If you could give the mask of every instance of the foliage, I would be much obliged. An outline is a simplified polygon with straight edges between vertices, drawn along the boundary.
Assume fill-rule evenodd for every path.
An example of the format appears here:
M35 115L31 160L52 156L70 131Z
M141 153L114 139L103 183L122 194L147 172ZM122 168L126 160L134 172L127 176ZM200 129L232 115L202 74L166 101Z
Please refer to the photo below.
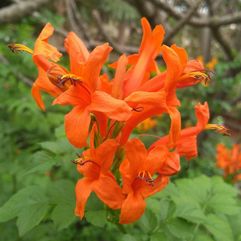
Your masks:
M0 97L1 101L0 106L1 115L0 124L1 131L0 156L0 233L3 240L43 241L58 240L62 241L77 240L102 240L159 241L163 240L174 241L178 240L195 241L241 241L240 225L241 221L241 204L236 188L226 183L219 177L199 176L201 172L209 175L220 174L214 165L215 144L221 141L231 144L226 137L219 137L215 134L208 133L200 137L206 139L206 144L200 148L200 157L188 164L184 159L182 172L175 180L174 184L169 184L167 189L148 200L148 210L140 221L132 225L119 226L106 221L106 216L115 219L114 214L100 203L93 194L90 200L86 219L81 223L74 215L74 184L78 177L74 165L70 162L76 157L76 150L67 143L62 126L63 112L57 108L50 107L47 113L40 112L36 107L29 93L29 87L23 82L19 73L32 80L36 74L34 68L28 56L20 58L13 57L6 48L6 44L18 40L31 45L33 41L33 36L36 31L31 22L24 21L16 25L9 25L2 27L0 37L1 41L0 50L7 61L0 64L0 84L1 88ZM194 104L190 99L196 98L197 93L200 101L205 98L210 99L211 107L214 112L211 116L219 116L218 120L223 121L221 115L223 111L232 112L236 109L236 116L240 116L238 102L234 107L229 100L237 98L240 92L240 73L233 78L225 77L226 73L235 66L239 66L241 62L238 58L234 63L219 63L216 67L216 80L206 89L200 88L196 91L189 89L180 93L180 98L189 96L183 106L190 109L184 113L183 118L186 126L191 125L186 121ZM169 124L168 119L165 124L160 124L149 133L151 134L162 133ZM150 142L150 137L145 139L146 143ZM222 94L214 96L217 92Z

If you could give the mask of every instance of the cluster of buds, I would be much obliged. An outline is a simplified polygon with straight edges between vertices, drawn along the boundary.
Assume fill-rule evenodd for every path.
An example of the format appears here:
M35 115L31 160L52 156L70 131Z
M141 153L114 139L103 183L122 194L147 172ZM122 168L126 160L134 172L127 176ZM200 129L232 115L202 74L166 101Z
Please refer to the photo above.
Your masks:
M56 48L48 43L48 39L52 35L54 30L51 24L46 24L36 41L33 51L22 44L10 44L9 47L14 51L24 51L30 53L38 70L38 76L32 87L32 95L39 107L44 110L45 106L40 92L46 92L54 97L53 104L73 106L72 110L65 115L65 132L70 143L77 148L85 148L83 152L74 162L82 178L76 183L76 215L83 219L86 203L92 191L98 198L111 209L120 210L119 222L123 224L131 223L139 219L144 212L146 204L145 199L166 187L170 177L180 171L180 157L184 156L187 160L197 156L197 135L205 129L215 129L224 131L225 129L217 125L208 124L209 116L209 109L207 103L195 105L195 110L197 121L196 126L181 129L181 117L178 107L182 104L176 95L176 90L201 83L207 84L210 78L201 63L196 60L189 60L185 50L175 45L169 47L163 44L164 30L162 26L158 25L152 30L147 20L144 17L141 21L143 33L141 44L138 53L129 55L122 54L114 63L108 65L114 72L113 79L101 70L112 49L107 42L97 47L90 53L83 42L72 32L67 35L64 44L69 57L70 65L70 71L58 64L61 54ZM144 120L167 113L171 121L169 132L164 136L160 136L148 149L138 138L130 139L130 135L134 128ZM162 58L165 65L165 71L161 72L157 57Z
M232 148L231 149L227 148L224 144L218 144L217 146L217 150L216 157L217 161L216 165L221 169L223 169L224 173L224 178L231 180L230 179L231 177L233 183L241 180L241 148L239 144L234 144Z

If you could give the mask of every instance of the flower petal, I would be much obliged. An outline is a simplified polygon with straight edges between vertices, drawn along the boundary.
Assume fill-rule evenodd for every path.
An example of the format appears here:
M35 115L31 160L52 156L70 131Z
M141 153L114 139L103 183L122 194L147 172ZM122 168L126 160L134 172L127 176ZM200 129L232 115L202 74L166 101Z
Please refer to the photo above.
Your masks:
M76 75L81 75L81 64L87 60L89 56L89 53L84 43L78 37L74 32L69 32L64 42L65 47L69 55L70 61L70 67L71 73L72 73Z
M102 91L95 91L92 96L92 101L89 107L90 112L91 111L98 111L104 113L110 118L119 121L126 121L131 115L131 109L125 101L113 98L113 97L106 93Z
M144 170L144 166L147 156L147 151L144 145L139 139L135 138L127 142L127 143L125 146L125 150L126 158L128 159L130 167L130 171L132 176L135 177L138 175L138 172Z
M78 85L73 85L71 86L54 100L53 102L54 106L55 104L64 105L71 105L84 107L88 105L90 101L90 95L88 91L81 85L77 84Z
M102 67L106 60L107 60L108 56L112 49L109 45L110 44L106 43L96 47L90 54L88 58L88 59L83 67L83 72L82 70L81 77L83 78L83 82L87 84L89 88L93 91L98 87L98 80L100 73Z
M96 160L101 167L102 171L107 172L110 168L113 162L114 157L117 147L118 144L117 144L116 140L112 139L109 139L104 142L98 147L97 148L95 153L96 157Z
M81 178L77 183L75 188L76 198L76 202L75 215L80 217L82 219L84 215L85 206L88 199L92 191L92 181L87 178Z
M81 148L86 145L86 141L88 136L90 121L90 115L87 109L84 109L78 106L76 106L66 115L65 116L65 130L67 137L71 144L77 147Z
M143 214L145 210L146 204L141 194L131 192L133 193L129 193L123 204L121 208L120 219L120 223L123 224L127 224L132 223L138 220Z
M57 62L60 58L62 55L56 48L48 43L49 36L50 38L54 31L54 30L53 26L49 23L47 23L42 30L37 39L35 43L33 56L34 55L41 55L52 61Z
M123 197L122 192L120 187L117 183L113 175L109 172L108 175L106 175L100 174L100 176L98 180L94 182L93 189L93 190L100 199L109 207L113 209L119 209L121 206L123 201Z

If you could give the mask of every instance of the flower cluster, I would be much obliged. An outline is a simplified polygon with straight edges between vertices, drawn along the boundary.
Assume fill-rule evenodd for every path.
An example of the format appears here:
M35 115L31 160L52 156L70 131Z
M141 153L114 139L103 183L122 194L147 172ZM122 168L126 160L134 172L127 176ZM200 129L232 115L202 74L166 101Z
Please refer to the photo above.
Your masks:
M216 166L224 170L224 176L225 178L229 178L231 177L233 182L236 182L241 180L241 149L239 144L234 144L232 148L231 149L227 148L224 144L218 144L217 146L217 150L216 157L217 161Z
M30 53L38 70L38 76L32 87L32 95L39 107L44 110L45 106L41 96L41 92L46 92L54 97L53 105L72 105L71 111L65 115L65 127L66 135L71 144L79 148L86 147L82 154L73 162L77 164L77 170L83 176L76 184L76 215L83 219L86 203L92 191L98 198L111 209L120 209L120 223L124 224L133 222L140 218L144 212L146 204L145 199L166 187L170 177L180 170L180 156L190 159L197 156L197 135L205 129L215 129L225 132L224 127L208 123L209 117L209 109L207 103L195 105L195 110L197 121L196 126L181 129L181 117L178 107L182 104L176 95L176 90L182 88L195 85L201 82L206 85L210 78L201 63L196 60L189 60L185 50L175 45L169 47L163 44L164 30L162 26L158 25L152 30L147 20L144 17L141 21L143 33L141 44L138 53L129 55L123 54L113 63L108 66L115 72L112 79L101 70L112 49L107 42L97 47L90 53L83 42L72 32L67 35L64 44L69 57L70 65L69 70L58 64L61 54L56 48L48 43L48 39L52 35L54 30L50 23L46 24L37 39L33 50L21 44L14 44L8 45L14 51L24 51ZM133 129L145 119L164 114L169 115L171 122L169 132L166 136L162 136L147 149L139 139L129 139L130 135ZM161 73L157 58L162 58L166 70Z

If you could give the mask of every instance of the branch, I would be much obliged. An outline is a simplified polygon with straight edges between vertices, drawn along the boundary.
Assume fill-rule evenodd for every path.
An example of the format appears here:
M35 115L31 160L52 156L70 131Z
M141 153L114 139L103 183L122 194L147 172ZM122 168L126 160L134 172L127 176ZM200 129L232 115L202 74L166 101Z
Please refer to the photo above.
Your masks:
M224 51L228 59L232 61L234 58L234 56L231 48L229 44L225 39L218 28L211 28L213 35L216 40L220 45Z
M182 18L180 22L178 22L178 24L168 33L167 34L165 38L165 42L168 42L181 30L187 23L195 13L199 6L202 1L203 0L198 0L191 8L185 17Z
M186 24L191 25L197 27L218 27L228 25L232 23L241 23L241 11L239 12L237 12L220 17L213 17L208 19L200 18L193 18ZM152 0L152 3L161 10L165 11L167 13L171 16L178 20L182 19L182 13L180 13L176 11L163 2L158 0Z
M97 10L93 10L92 13L92 15L94 19L99 30L107 42L109 42L111 46L115 49L115 51L119 53L128 52L137 52L138 50L138 48L134 47L125 47L127 48L121 47L117 44L113 40L106 32L102 24L101 25L102 21L99 12Z
M27 0L29 1L24 1L18 2L6 7L0 9L0 24L3 23L7 23L12 22L18 20L27 15L28 15L37 9L44 4L48 3L50 1L46 0Z

